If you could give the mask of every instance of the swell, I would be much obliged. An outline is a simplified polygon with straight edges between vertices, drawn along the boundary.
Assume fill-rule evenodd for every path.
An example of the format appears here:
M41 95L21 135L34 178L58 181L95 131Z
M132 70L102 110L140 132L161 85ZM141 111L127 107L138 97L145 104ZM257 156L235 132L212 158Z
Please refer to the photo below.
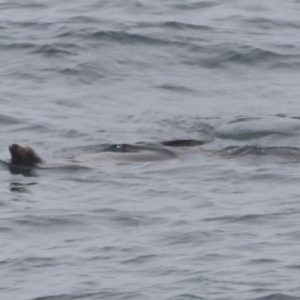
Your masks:
M265 30L272 30L281 29L279 30L291 28L292 29L299 29L300 27L300 22L294 22L296 21L291 22L287 20L281 21L282 20L270 19L263 17L252 17L252 18L241 20L244 24L249 26L254 27Z
M271 294L261 297L257 298L253 298L250 300L300 300L300 298L295 296L290 296L286 294L276 293L272 294Z
M212 28L208 26L196 24L192 24L184 22L172 21L167 21L163 22L159 22L155 23L151 22L141 22L137 24L138 26L136 27L149 27L164 28L168 28L178 30L189 30L187 29L196 30L212 30Z
M0 115L0 124L3 125L12 125L19 124L22 122L19 119L9 116L1 114Z
M175 8L179 10L189 10L202 9L206 9L217 5L219 4L213 1L196 1L196 2L180 4L174 5Z
M264 66L270 68L289 68L294 69L300 67L300 55L296 53L289 53L288 50L279 52L272 49L265 49L261 47L255 47L251 45L244 46L233 44L223 44L208 45L207 47L195 45L190 45L190 52L195 53L204 52L208 57L187 60L182 63L189 65L199 64L205 67L212 68L221 68L230 64L233 65L246 65L251 67Z
M27 50L28 55L29 54L41 54L45 56L52 57L59 57L66 56L75 55L77 54L76 50L80 49L78 48L77 44L67 43L60 43L44 44L40 45L28 42L13 42L15 43L10 43L0 46L0 49L5 50L11 51L12 50Z
M29 298L29 300L68 300L75 299L84 300L113 299L117 299L115 300L121 299L125 300L126 299L141 299L145 298L145 295L140 293L135 292L125 291L118 292L113 289L107 289L103 288L100 292L77 292L66 294L61 294L44 296L32 298ZM97 283L95 282L91 282L95 284Z
M271 44L262 46L260 45L254 45L255 41L246 45L238 43L224 41L218 37L223 34L220 29L211 27L206 25L192 24L186 22L170 21L163 22L143 22L137 23L133 26L139 29L140 33L132 33L125 30L98 30L98 26L93 28L84 27L78 30L66 30L66 26L61 26L52 36L60 42L37 44L28 41L24 42L22 41L6 43L1 45L0 49L7 50L26 50L30 54L40 54L49 57L67 57L77 55L81 52L100 43L110 43L124 45L169 46L186 49L191 53L187 59L185 56L181 63L188 65L200 65L207 68L222 68L228 65L245 65L253 67L282 68L288 68L292 69L299 68L300 64L300 60L299 47L287 44L279 45ZM52 24L48 23L21 22L17 23L6 24L13 27L28 27L31 29L44 30L48 30ZM184 31L191 36L190 37L174 35L170 34L161 36L160 34L141 31L144 27L153 27L161 29L162 33L168 29L172 29L177 32ZM86 18L82 17L76 17L80 22L85 23ZM93 22L96 20L88 18L88 22ZM87 46L87 41L92 42ZM64 40L68 39L69 43Z
M119 31L107 30L106 31L100 30L88 30L84 29L76 32L72 31L63 32L57 35L58 38L63 38L78 37L82 39L89 40L97 42L99 41L110 42L117 42L121 44L136 44L157 45L169 45L178 44L178 42L175 42L150 36L139 34L129 33L123 30Z
M266 156L279 156L285 158L296 159L300 159L300 148L294 147L263 147L255 145L247 145L245 146L228 146L221 150L218 150L214 153L218 153L223 156L232 157L236 157L249 155Z
M2 3L0 4L0 8L1 10L16 9L46 9L47 7L47 5L46 4L38 3L25 3L21 4L18 2L12 2L8 3Z
M6 28L10 27L24 29L24 28L28 29L39 30L46 30L50 28L54 23L50 22L41 21L37 22L27 21L6 21L5 24L8 27Z

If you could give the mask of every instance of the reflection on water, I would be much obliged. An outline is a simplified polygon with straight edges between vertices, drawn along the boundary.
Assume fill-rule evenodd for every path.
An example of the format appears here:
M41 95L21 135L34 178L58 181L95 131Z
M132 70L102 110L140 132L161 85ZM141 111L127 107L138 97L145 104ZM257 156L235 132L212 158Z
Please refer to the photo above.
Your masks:
M35 176L35 168L20 166L14 165L9 162L2 160L0 160L0 164L3 169L5 170L9 170L11 174L16 175L22 175L26 177L30 177Z
M27 188L30 186L35 185L38 183L36 182L28 183L12 182L10 184L10 190L11 192L24 193L30 193L30 190Z
M8 166L9 171L14 175L22 175L26 177L31 177L36 176L36 172L35 168L21 166L17 166L9 163Z

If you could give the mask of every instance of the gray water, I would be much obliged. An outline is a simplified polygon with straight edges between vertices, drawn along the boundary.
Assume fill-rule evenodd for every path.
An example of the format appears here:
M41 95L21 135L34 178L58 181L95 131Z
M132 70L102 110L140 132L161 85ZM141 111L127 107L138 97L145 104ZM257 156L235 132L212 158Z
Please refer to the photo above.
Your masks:
M0 201L0 297L6 300L132 299L178 300L199 299L292 300L300 299L300 220L300 115L299 111L300 77L300 2L268 0L240 1L145 0L139 1L43 1L1 0L0 5L0 71L0 122L1 126L0 159L1 196ZM141 141L154 143L175 139L196 139L206 143L201 146L173 148L179 158L166 161L123 164L112 162L96 163L88 169L37 169L27 173L10 168L8 145L14 143L32 146L47 162L100 151L105 144L134 144Z

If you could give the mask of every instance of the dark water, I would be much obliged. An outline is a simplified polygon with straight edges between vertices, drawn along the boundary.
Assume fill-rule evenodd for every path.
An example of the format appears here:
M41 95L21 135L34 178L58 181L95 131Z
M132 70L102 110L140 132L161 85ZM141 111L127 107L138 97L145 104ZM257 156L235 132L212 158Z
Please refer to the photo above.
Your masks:
M195 299L300 300L299 274L300 270L300 119L299 106L300 82L299 1L189 1L96 1L7 1L0 1L0 75L1 175L0 224L0 299L40 300L99 299L147 299L186 300ZM47 162L100 151L104 145L162 141L174 139L191 139L203 141L204 145L174 148L179 158L167 161L124 164L95 162L90 169L71 168L50 170L38 169L26 174L9 168L8 144L15 143L32 145Z

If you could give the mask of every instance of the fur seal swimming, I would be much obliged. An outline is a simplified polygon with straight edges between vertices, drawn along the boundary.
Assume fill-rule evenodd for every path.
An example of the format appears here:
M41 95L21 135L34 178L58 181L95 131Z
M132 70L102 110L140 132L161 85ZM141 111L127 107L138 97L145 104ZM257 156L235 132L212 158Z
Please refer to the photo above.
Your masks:
M99 161L110 161L118 163L143 162L148 162L172 159L177 157L176 153L166 148L166 147L154 144L147 144L127 145L127 144L122 146L122 151L118 152L103 152L81 155L75 158L62 160L54 162L54 164L49 165L49 167L66 166L77 165L82 166ZM13 144L8 147L11 155L11 164L16 166L27 167L35 167L44 162L36 152L30 146L21 146L17 144Z
M151 162L174 159L179 157L177 154L168 147L185 147L202 145L206 142L195 140L171 140L158 143L138 143L134 145L125 144L119 145L114 145L117 151L106 151L82 155L76 157L71 159L66 159L54 162L55 163L45 167L47 168L53 168L67 166L78 166L85 167L90 164L93 164L98 161L109 161L117 163ZM21 146L17 144L13 144L8 147L11 155L11 164L15 166L28 167L35 167L44 162L38 154L30 146Z

